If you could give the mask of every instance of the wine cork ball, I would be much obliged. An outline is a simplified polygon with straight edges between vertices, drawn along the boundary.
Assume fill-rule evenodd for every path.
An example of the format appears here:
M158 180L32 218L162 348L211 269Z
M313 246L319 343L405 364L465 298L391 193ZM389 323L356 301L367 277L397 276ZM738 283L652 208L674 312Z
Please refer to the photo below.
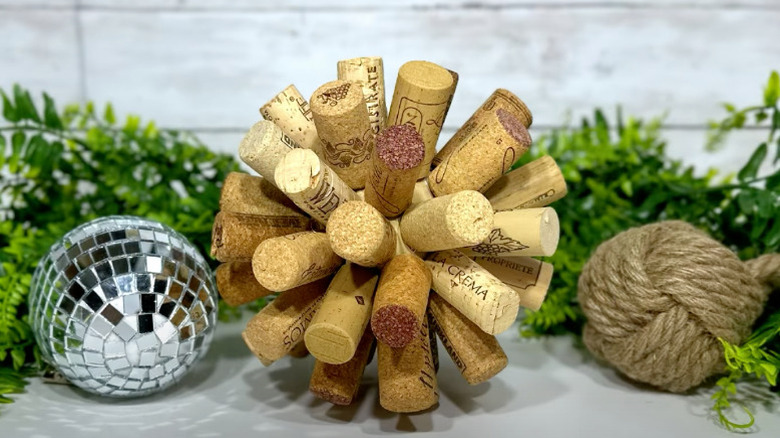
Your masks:
M514 94L507 90L503 89L497 89L488 98L456 132L435 156L432 162L433 167L438 166L444 159L448 155L480 126L480 121L486 113L493 112L499 109L502 109L509 112L523 124L525 128L530 128L532 121L532 115L525 103Z
M368 112L370 124L373 132L377 134L385 128L387 115L385 96L384 73L382 57L359 57L350 59L338 61L337 66L337 79L357 83L361 86L365 102Z
M333 404L345 406L351 404L357 394L362 376L374 348L374 339L370 329L366 328L355 353L351 359L343 364L330 364L316 359L309 385L310 392L317 397Z
M239 147L239 156L243 162L269 181L275 181L274 176L275 169L280 160L292 149L301 148L301 146L288 136L274 123L266 120L262 120L254 124L242 140Z
M564 197L567 193L567 186L561 171L554 159L549 156L542 156L504 175L484 193L490 201L496 211L500 211L524 208L544 207Z
M393 97L388 116L388 125L399 125L408 124L414 127L420 134L425 145L425 157L418 178L425 178L429 172L431 162L435 154L437 141L453 96L457 82L457 74L433 63L425 61L410 61L401 66L398 73Z
M222 211L216 215L212 230L212 238L211 255L221 262L251 259L258 245L267 239L308 230L311 222L308 218L299 215L291 216L261 216L226 212Z
M255 279L250 261L236 261L234 262L224 263L218 266L215 272L216 284L220 297L230 306L238 306L275 293L265 288Z
M334 252L344 259L362 266L370 267L383 265L395 255L396 249L396 238L394 229L385 217L373 207L364 201L351 201L341 205L334 211L329 220L326 229L330 244Z
M252 258L253 273L260 284L268 289L275 291L284 291L325 277L336 271L344 261L332 251L326 233L308 231L266 240L258 246Z
M380 132L376 139L376 145L371 157L371 168L366 185L365 194L365 200L387 217L391 218L399 216L411 203L417 177L425 156L425 146L419 134L411 125L395 125L387 128Z
M418 412L434 406L438 401L438 387L430 340L428 322L426 317L417 332L414 341L403 348L393 348L381 342L377 342L379 394L379 401L381 406L388 411L401 413Z
M432 294L428 311L431 316L431 329L436 332L446 350L462 375L470 385L476 385L484 382L493 377L506 367L508 359L495 336L486 333L438 295Z
M304 334L314 314L318 310L330 279L325 278L282 293L267 305L249 321L242 335L246 344L253 353L266 366L283 357L304 339Z
M260 108L260 112L263 118L279 126L282 130L286 134L302 147L312 150L322 157L322 149L320 140L318 136L309 104L295 86L291 84Z
M498 334L508 329L515 320L519 309L519 300L516 292L476 263L457 250L450 250L429 254L425 262L432 271L432 287L436 293L447 301L488 334Z
M348 262L341 267L331 282L318 312L312 320L304 338L308 351L320 361L332 364L342 364L350 360L355 353L370 316L374 294L379 275L374 271Z
M477 124L472 133L459 143L454 145L452 150L431 173L428 178L429 188L436 197L464 190L475 190L484 192L504 174L520 156L526 152L531 144L531 137L524 125L512 113L500 108L496 110L482 113L477 120Z
M337 207L346 202L359 199L358 195L328 166L310 150L299 149L290 151L279 162L276 169L276 183L280 190L286 195L300 208L321 224L326 224L330 216Z
M379 280L371 318L371 327L377 340L384 343L393 348L400 348L405 346L413 340L419 329L425 316L425 311L428 304L428 297L431 285L431 271L419 257L411 254L395 256L382 270Z
M220 211L265 216L304 216L303 212L285 195L277 188L273 182L261 177L255 176L240 172L230 172L223 183L219 203Z
M317 131L322 143L324 161L353 189L359 189L364 187L370 164L370 158L374 145L374 133L371 129L368 112L365 103L362 89L359 84L338 80L324 84L313 93L311 100L311 107Z
M474 191L464 191L439 197L411 206L401 219L400 226L402 236L407 245L415 251L429 252L474 245L484 240L493 228L493 211L489 202L481 193Z
M528 257L501 257L477 256L472 259L517 293L519 300L519 305L528 309L535 311L539 310L547 294L553 276L553 265Z
M559 240L560 232L558 216L554 209L549 207L535 208L512 210L494 213L494 226L488 237L478 245L461 249L463 253L469 256L479 255L504 257L509 256L550 256L555 253Z

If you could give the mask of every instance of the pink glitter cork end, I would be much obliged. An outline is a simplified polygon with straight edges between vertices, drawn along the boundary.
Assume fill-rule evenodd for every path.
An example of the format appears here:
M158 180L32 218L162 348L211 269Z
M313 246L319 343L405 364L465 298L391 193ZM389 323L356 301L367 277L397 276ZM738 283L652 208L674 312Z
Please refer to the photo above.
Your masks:
M413 313L405 307L398 305L389 305L383 307L376 312L371 320L371 328L377 340L393 348L400 348L405 346L414 339L419 329L419 322Z
M512 114L500 107L496 112L498 119L507 133L524 146L528 147L531 145L532 141L530 134L525 126Z
M383 161L389 168L399 170L404 170L413 168L419 165L423 161L425 154L425 147L422 139L419 133L410 125L395 125L387 128L380 132L376 138L376 148L379 159Z

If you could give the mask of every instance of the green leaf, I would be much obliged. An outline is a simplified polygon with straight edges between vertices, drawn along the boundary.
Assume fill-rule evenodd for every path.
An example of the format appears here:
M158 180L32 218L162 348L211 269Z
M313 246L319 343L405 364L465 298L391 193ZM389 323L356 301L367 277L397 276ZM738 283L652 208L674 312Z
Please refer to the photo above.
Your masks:
M743 181L755 178L759 169L767 155L767 147L766 143L762 143L754 152L748 161L738 173L738 180Z
M44 92L43 94L44 102L44 124L51 129L60 130L63 128L63 124L56 110L56 106L52 98L48 94Z
M6 148L7 142L5 138L1 133L0 135L0 170L5 165L6 157ZM2 275L0 272L0 276Z
M104 116L104 120L111 125L115 124L116 122L114 111L112 106L111 103L107 103L105 107Z
M21 120L30 120L41 123L41 119L36 109L29 92L17 84L15 84L13 88L17 114Z
M764 90L764 102L765 106L770 107L774 107L780 95L780 78L777 71L773 71L770 76L767 85Z
M12 123L18 122L21 119L17 113L16 109L7 95L3 90L0 90L0 94L2 95L3 107L3 117L8 121Z

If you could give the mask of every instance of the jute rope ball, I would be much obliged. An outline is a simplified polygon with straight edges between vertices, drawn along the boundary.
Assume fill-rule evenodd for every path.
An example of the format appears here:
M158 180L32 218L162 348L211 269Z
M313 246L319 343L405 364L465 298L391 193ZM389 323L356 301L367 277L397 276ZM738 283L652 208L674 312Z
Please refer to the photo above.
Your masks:
M673 392L683 392L699 384L708 377L724 370L723 351L718 336L732 343L740 343L750 334L752 326L761 313L771 290L780 286L780 254L769 254L744 263L729 249L687 223L679 221L667 221L628 230L601 244L584 267L579 282L578 298L587 319L583 334L584 343L594 355L606 361L630 378Z

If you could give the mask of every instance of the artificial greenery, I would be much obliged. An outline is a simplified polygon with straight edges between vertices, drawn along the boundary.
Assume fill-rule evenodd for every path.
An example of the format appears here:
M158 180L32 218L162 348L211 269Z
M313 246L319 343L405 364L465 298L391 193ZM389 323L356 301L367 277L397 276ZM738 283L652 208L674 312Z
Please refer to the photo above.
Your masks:
M26 299L32 274L38 261L55 241L75 226L97 217L118 214L139 215L165 223L185 235L205 254L209 253L211 228L218 205L220 185L228 173L239 168L232 156L213 153L192 135L185 132L157 129L153 123L142 124L138 117L129 115L123 124L118 124L110 103L99 114L93 104L68 106L60 112L50 97L43 93L42 111L37 108L28 91L16 85L10 94L0 88L4 123L0 127L0 281L0 403L10 403L9 394L23 391L26 377L41 363L27 319Z
M767 139L758 146L736 176L729 176L716 183L716 171L699 176L690 167L668 157L660 133L661 121L643 122L632 118L624 119L619 111L614 129L601 111L596 111L593 120L583 120L580 127L557 129L539 139L532 150L516 167L545 154L555 157L568 183L569 194L554 205L560 217L561 235L558 251L549 260L557 271L545 301L539 312L527 312L521 324L521 333L526 336L543 334L580 333L585 319L576 299L578 277L591 253L601 242L628 228L667 219L685 220L708 232L717 240L732 248L744 260L780 249L780 169L765 177L758 177L759 169L772 153L771 165L775 167L780 160L780 82L775 71L764 89L763 104L738 110L732 104L723 104L728 114L724 120L711 123L707 144L707 149L716 150L730 132L750 124L769 127ZM753 423L739 424L730 421L724 414L729 407L729 395L736 392L735 381L747 374L752 374L775 386L780 365L780 309L771 301L751 337L738 347L722 341L730 374L718 382L719 390L714 396L716 410L722 424L728 428L749 427Z

